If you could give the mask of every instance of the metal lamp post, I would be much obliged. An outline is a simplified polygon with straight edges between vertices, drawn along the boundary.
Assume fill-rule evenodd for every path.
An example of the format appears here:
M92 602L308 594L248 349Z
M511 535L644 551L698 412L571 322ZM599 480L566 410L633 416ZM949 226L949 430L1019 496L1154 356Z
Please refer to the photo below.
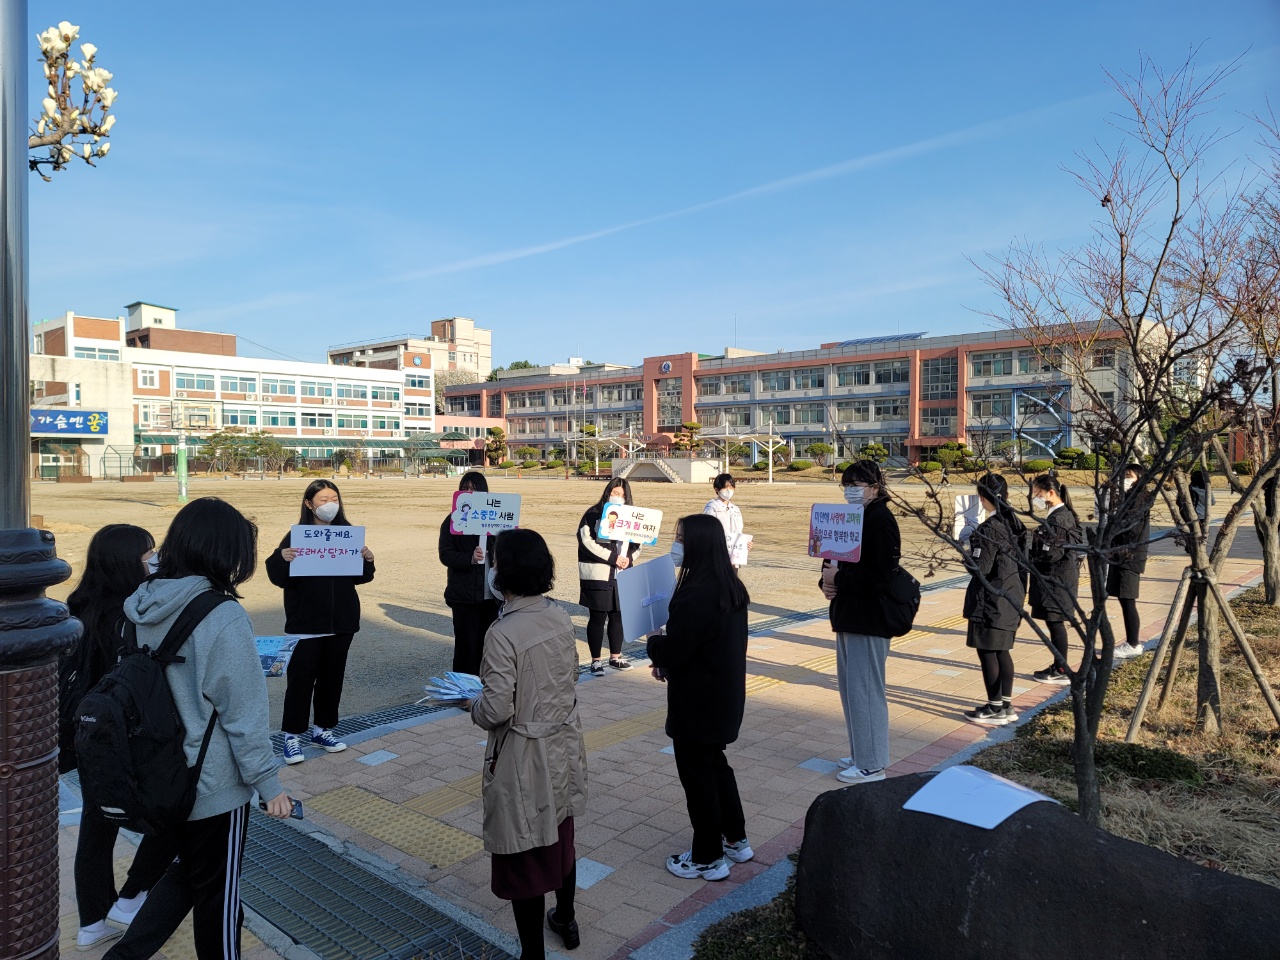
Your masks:
M0 885L0 956L8 960L56 960L59 950L58 801L58 657L72 648L82 632L79 622L69 617L66 606L44 597L44 589L69 578L70 566L57 558L51 533L28 528L30 451L27 260L28 207L27 72L31 66L26 0L0 0L0 812Z

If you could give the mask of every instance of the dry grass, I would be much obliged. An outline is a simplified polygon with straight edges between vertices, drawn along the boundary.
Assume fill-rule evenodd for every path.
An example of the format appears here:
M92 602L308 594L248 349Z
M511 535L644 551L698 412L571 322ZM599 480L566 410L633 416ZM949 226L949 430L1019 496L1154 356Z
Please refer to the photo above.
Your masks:
M1131 746L1122 742L1150 661L1126 662L1117 669L1100 729L1097 757L1103 796L1105 827L1111 832L1208 866L1280 887L1280 733L1247 667L1224 629L1223 670L1225 732L1209 738L1195 730L1196 647L1189 644L1170 700L1159 714L1149 711L1138 743ZM973 762L1075 806L1075 791L1068 750L1071 734L1070 708L1064 705L1049 710L1022 727L1016 739L983 752ZM1272 686L1280 685L1280 610L1264 605L1260 589L1251 590L1231 602Z

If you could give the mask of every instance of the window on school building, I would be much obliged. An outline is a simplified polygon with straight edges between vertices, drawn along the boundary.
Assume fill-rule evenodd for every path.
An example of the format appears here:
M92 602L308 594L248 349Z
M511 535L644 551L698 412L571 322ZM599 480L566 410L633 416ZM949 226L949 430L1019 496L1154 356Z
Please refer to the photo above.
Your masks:
M871 384L871 369L869 363L842 364L835 368L837 381L837 385L842 387L851 386L865 386Z
M792 413L790 405L777 405L775 406L762 406L760 412L761 425L766 426L770 424L779 425L790 425Z
M502 397L501 393L496 393L489 396L488 403L488 416L495 418L501 417L503 412Z
M717 396L721 395L723 386L722 378L718 377L709 377L697 378L697 397Z
M106 348L99 348L76 346L73 351L74 358L79 359L114 361L120 361L120 352L118 349Z
M893 398L873 401L873 419L879 421L905 421L907 417L908 401L904 398Z
M262 382L262 393L269 396L295 396L297 388L295 381L276 378L263 377Z
M1116 352L1114 348L1108 347L1103 347L1099 348L1095 348L1092 353L1092 369L1113 369L1115 366L1115 358Z
M880 361L873 364L874 380L875 384L904 384L909 382L910 376L910 360L902 359L900 360Z
M333 393L332 384L327 382L307 381L301 381L301 395L315 397L332 397Z
M920 399L925 400L943 400L956 398L958 385L958 362L956 357L939 357L921 361Z
M428 417L432 416L432 408L429 404L411 403L406 403L404 407L405 416L410 417Z
M381 401L398 401L400 398L400 387L396 385L375 384L371 388L371 399Z
M794 371L793 378L795 389L824 389L826 380L826 369L822 367L801 368Z
M1047 373L1059 369L1061 365L1061 352L1059 348L1053 347L1045 349L1022 349L1018 351L1018 374L1026 374Z
M976 393L971 395L971 413L973 417L981 419L1009 418L1012 412L1012 399L1011 394L1007 393Z
M338 382L336 392L338 398L351 399L368 399L368 387L363 384L355 384Z
M213 375L209 373L178 372L175 377L175 389L183 390L213 391L215 387L215 381Z
M384 414L374 414L372 418L374 430L399 430L401 422L399 416Z
M723 424L730 427L739 428L750 428L752 424L751 411L750 406L730 406L722 409Z
M644 395L643 382L631 382L624 385L625 401L642 401Z
M368 429L369 422L367 415L349 414L337 414L337 425L339 429L357 429L364 430Z
M295 427L297 424L297 415L291 412L279 411L268 411L263 414L263 419L264 425L274 427Z
M422 389L429 389L431 385L429 376L423 375L407 375L405 383L407 388Z
M143 389L155 389L158 385L158 372L154 369L138 368L138 379L139 387Z
M735 374L725 375L723 379L723 394L749 394L751 391L751 379L750 374Z
M843 423L868 422L870 418L870 400L853 400L851 401L838 401L836 407L836 422Z
M679 377L670 377L657 380L658 398L657 424L659 429L681 427L683 420L683 379Z
M920 436L955 436L957 428L957 407L922 408L920 412Z
M301 415L301 426L313 428L332 428L333 424L333 418L331 414L325 413L305 413Z
M791 389L791 372L787 370L773 370L771 371L762 371L759 375L760 390L764 392L786 391Z
M998 351L996 352L970 353L969 358L971 365L972 376L985 378L999 376L1007 376L1013 374L1013 356L1012 351Z
M224 425L241 427L256 426L258 422L258 416L256 411L244 409L224 408L223 415Z
M824 424L826 419L824 405L820 403L812 404L796 404L795 409L795 423L800 424Z
M230 375L224 374L219 377L221 393L257 393L257 378L243 375Z
M1017 410L1020 418L1038 417L1049 412L1051 408L1051 401L1056 392L1045 390L1030 390L1028 391L1019 391L1017 401Z

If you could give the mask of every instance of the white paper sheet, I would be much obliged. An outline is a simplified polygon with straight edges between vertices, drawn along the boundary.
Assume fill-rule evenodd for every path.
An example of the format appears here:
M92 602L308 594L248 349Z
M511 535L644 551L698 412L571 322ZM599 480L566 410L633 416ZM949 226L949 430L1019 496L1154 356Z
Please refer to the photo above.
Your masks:
M974 767L959 765L945 770L933 777L903 805L903 809L930 814L992 830L1014 813L1031 803L1043 801L1058 803L1051 798L994 774Z
M667 622L670 601L675 585L675 564L668 554L618 572L616 579L625 642L636 641L660 629Z
M728 544L731 562L735 566L741 567L747 565L750 546L754 536L742 533L732 536Z
M365 545L365 528L361 526L295 525L291 527L290 546L299 553L289 565L290 576L360 576L365 568L361 552Z

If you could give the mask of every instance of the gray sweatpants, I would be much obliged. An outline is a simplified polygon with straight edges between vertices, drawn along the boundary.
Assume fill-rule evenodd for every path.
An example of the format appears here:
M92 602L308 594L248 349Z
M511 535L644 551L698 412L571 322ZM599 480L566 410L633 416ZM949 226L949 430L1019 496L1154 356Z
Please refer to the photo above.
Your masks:
M885 687L885 665L890 646L890 638L841 632L837 634L837 677L854 766L860 769L873 771L886 768L889 764L889 732L888 711Z

